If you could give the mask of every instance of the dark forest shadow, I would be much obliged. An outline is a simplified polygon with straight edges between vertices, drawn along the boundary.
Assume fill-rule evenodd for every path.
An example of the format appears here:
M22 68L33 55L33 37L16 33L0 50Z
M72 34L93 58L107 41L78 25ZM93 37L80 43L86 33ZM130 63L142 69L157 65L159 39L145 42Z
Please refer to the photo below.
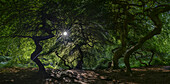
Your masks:
M170 76L170 70L165 69L167 68L153 67L144 67L140 68L132 68L133 74L132 76L127 75L125 71L123 69L113 70L65 70L51 69L47 69L47 71L49 74L55 78L48 77L50 78L43 78L41 74L37 73L38 69L34 68L1 68L0 71L0 84L53 84L51 83L56 84L58 83L63 84L67 83L68 84L132 84L130 83L137 84L156 84L154 83L161 84L170 84L170 80L169 82Z

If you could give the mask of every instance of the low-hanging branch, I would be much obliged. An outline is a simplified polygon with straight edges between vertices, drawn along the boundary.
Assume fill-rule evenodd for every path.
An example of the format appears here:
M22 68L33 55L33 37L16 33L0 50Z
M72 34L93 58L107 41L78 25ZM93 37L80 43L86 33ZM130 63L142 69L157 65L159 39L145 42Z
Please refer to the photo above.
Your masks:
M144 56L142 53L138 52L134 52L133 56L135 56L135 59L139 61L140 63L145 65L146 66L151 66L151 63L153 59L155 53L153 52L155 51L149 50L151 51L148 51L152 53L150 57L149 62L147 63L142 62L141 58L146 58L148 56ZM140 56L141 57L137 57L136 54L139 54Z
M71 69L73 68L69 66L66 62L66 60L59 56L57 50L55 53L57 57L58 57L63 61L65 66L66 66L70 69Z
M141 62L143 61L139 58L137 58L136 54L140 54L142 59L143 55L144 54L137 52L135 52L134 57L135 55L135 59L139 61L140 63L145 65L146 67L147 65L147 63Z

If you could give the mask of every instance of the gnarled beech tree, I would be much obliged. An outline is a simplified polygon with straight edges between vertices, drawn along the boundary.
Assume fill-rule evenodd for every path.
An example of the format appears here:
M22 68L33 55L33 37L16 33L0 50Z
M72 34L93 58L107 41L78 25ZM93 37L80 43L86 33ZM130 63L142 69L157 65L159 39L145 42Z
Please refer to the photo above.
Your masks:
M163 25L158 15L162 13L166 12L170 10L170 6L168 5L158 5L160 6L155 6L157 7L149 9L145 10L147 11L147 16L151 18L151 19L154 23L155 27L153 30L143 37L141 38L140 39L137 44L133 46L126 50L125 54L124 55L124 60L127 70L128 73L131 73L132 72L130 66L129 60L130 56L132 53L140 48L141 48L141 47L144 43L146 41L153 37L153 36L161 33L162 25Z
M89 10L88 6L92 6L87 3L88 2L78 1L70 1L64 0L58 1L54 0L44 1L31 1L27 0L23 1L17 0L12 0L10 1L4 1L0 2L2 11L0 11L1 15L0 17L2 18L0 22L0 28L4 28L5 29L0 32L1 35L2 33L2 37L13 37L30 38L33 40L36 47L34 52L31 55L31 60L32 60L37 64L39 68L39 72L46 74L46 72L44 66L38 58L38 57L40 53L43 49L42 45L40 43L45 40L47 40L54 37L58 37L57 38L61 36L60 34L65 30L69 30L77 24L83 24L86 28L87 26L86 25L93 21L97 24L97 20L94 20L96 17L95 13L92 17L91 13L92 15L94 11ZM86 30L82 30L79 26L80 31L86 32L84 37L82 32L78 35L82 35L83 36L79 38L81 39L84 38L84 40L87 36L87 38L83 44L79 43L77 43L78 46L77 51L78 49L81 55L80 57L80 61L76 67L82 69L83 59L84 56L80 46L87 45L89 44L86 41L93 43L91 41L93 37L97 36L101 38L103 38L95 31L99 31L96 27L93 31L85 29ZM75 31L73 33L76 35L77 30L74 27ZM9 32L8 33L4 30L8 30ZM93 29L90 27L88 27L88 29ZM87 10L90 14L86 13ZM97 27L96 26L96 25L92 25L93 26ZM83 23L83 22L87 22L88 23ZM7 33L5 35L4 31L5 32ZM75 36L73 37L77 39ZM83 5L81 4L84 3Z
M1 20L0 23L0 28L2 28L2 30L0 33L2 35L0 38L7 37L14 37L27 38L31 38L34 42L36 47L34 52L31 55L31 60L32 60L37 64L39 68L39 72L45 74L46 76L46 72L44 66L38 58L38 57L40 53L43 49L41 44L39 43L43 41L43 40L47 40L53 37L60 37L60 35L59 35L63 30L70 29L71 26L72 28L72 24L75 23L76 18L78 18L80 13L79 14L79 9L75 8L76 4L73 3L75 2L70 2L75 5L72 5L66 4L67 1L57 1L53 0L45 1L31 1L27 0L23 1L17 0L13 0L9 1L0 1L1 8L0 15ZM64 6L68 5L67 6L67 7ZM9 31L4 31L7 30Z
M113 31L112 34L117 33L112 36L115 38L117 37L120 42L120 46L115 50L113 57L113 68L119 68L118 64L119 64L118 60L122 57L124 57L124 62L127 68L127 72L131 74L131 70L129 60L130 56L144 44L144 43L155 35L160 34L163 25L159 17L159 14L166 12L170 10L170 5L164 5L160 3L165 1L157 0L152 1L146 0L148 1L140 0L106 0L108 1L100 0L74 0L76 1L68 0L47 0L49 1L33 0L34 1L26 0L23 1L19 0L12 0L8 1L2 0L0 3L0 27L1 29L0 33L1 37L16 37L31 38L34 42L36 46L35 51L31 55L31 59L37 64L39 68L39 72L46 74L45 68L41 62L37 57L43 49L40 43L41 41L50 39L51 38L56 37L58 38L63 30L70 30L73 26L75 30L72 34L74 38L73 40L78 40L79 43L73 42L79 47L75 48L80 51L78 52L81 54L79 63L77 64L77 68L82 68L83 60L84 55L81 47L90 43L93 45L93 41L98 42L105 41L101 39L97 39L98 37L103 38L102 35L98 35L101 33L104 34L108 34L109 30ZM146 20L152 21L155 26L151 28L147 27L143 27L142 23L147 21ZM92 22L97 24L92 24L93 27L84 28L78 27L76 29L75 25L79 24L83 24L82 26L86 27L91 25ZM132 37L132 34L136 35L142 32L146 31L145 34L141 34L136 37ZM100 30L99 32L99 26L103 28L103 29L107 31ZM76 34L80 31L83 31L79 33L76 38L73 34L77 35ZM153 25L150 21L148 25ZM85 33L83 37L83 32ZM78 35L80 37L77 39ZM58 53L56 51L56 56ZM111 38L109 34L109 38ZM95 28L92 30L90 29Z
M129 73L129 72L131 73L130 63L129 62L129 58L132 54L132 53L140 48L141 48L145 41L149 40L151 38L155 35L160 34L162 27L163 24L162 23L159 17L160 14L166 12L170 10L170 6L164 3L161 3L161 1L146 1L138 0L134 1L132 0L130 1L127 0L123 1L108 1L108 3L106 6L108 7L108 11L107 13L110 18L110 22L112 22L113 26L112 26L114 30L119 34L116 35L120 38L117 39L120 40L120 44L122 44L117 48L112 50L114 51L112 62L113 62L113 68L115 69L119 68L119 62L118 62L121 57L124 57L124 62L127 68L127 72ZM143 24L148 24L148 23L143 23L150 20L151 21L153 22L154 26L153 28L149 27L144 27ZM139 34L143 31L147 31L145 33L141 34ZM153 25L152 24L150 21L149 24L149 25ZM151 3L152 5L152 6L150 5ZM134 34L134 36L131 35ZM136 39L135 40L131 40L134 39ZM139 38L139 41L136 41L138 40Z

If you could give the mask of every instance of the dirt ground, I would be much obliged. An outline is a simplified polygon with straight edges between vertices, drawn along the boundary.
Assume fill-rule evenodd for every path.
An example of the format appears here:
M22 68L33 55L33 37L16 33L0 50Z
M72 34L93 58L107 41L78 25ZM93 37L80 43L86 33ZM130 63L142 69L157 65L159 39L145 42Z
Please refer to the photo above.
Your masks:
M0 84L170 84L170 66L159 66L155 67L148 67L132 68L133 74L129 76L125 71L124 69L114 70L73 70L69 70L47 69L47 71L49 74L55 78L43 78L43 75L42 75L36 72L39 70L36 68L0 68Z

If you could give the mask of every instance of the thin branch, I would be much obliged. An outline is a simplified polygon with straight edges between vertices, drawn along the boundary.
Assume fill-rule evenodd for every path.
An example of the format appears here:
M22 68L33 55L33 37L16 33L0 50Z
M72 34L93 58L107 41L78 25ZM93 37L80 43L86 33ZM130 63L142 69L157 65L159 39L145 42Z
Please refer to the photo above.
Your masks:
M11 36L1 36L0 38L9 38L9 37L13 38L17 37L24 38L33 38L30 36L26 36L18 35L15 35Z
M58 54L57 50L55 53L57 56L58 57L63 61L64 61L64 65L68 67L69 69L73 69L68 65L67 66L65 59L64 59L58 55Z
M134 55L136 60L138 60L140 63L145 65L146 67L147 65L147 64L143 62L142 61L139 57L138 59L136 55ZM141 54L140 52L141 58L143 56L142 52Z
M149 66L151 66L151 63L153 59L153 57L155 53L152 51L151 50L152 54L150 60L148 63Z

